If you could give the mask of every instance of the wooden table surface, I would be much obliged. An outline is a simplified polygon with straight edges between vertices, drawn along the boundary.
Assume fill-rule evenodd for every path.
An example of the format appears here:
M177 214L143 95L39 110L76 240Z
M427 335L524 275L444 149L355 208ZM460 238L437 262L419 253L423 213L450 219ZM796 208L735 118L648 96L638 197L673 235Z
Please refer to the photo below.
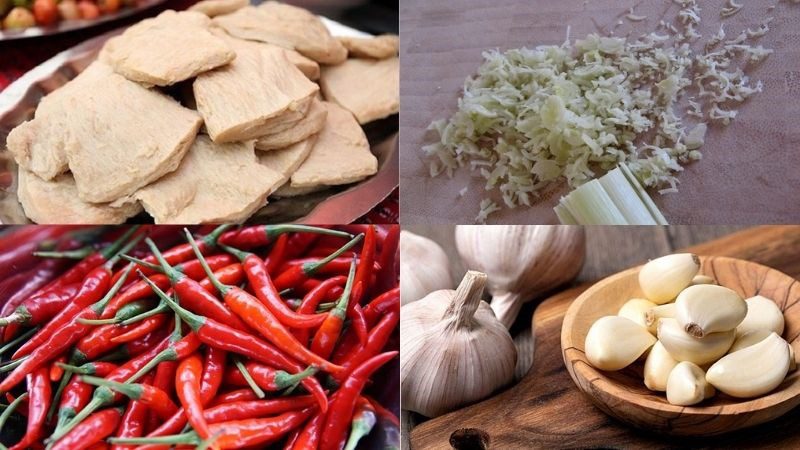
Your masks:
M641 263L650 258L669 253L676 249L707 241L744 228L740 226L728 226L616 227L587 227L587 251L585 264L575 283L595 280ZM530 327L531 317L535 308L535 301L524 306L511 330L518 352L518 360L514 378L519 380L529 369L533 360L534 346L532 331ZM451 259L453 280L460 280L465 270L455 249L453 226L406 225L403 229L431 238L440 244ZM409 430L425 418L416 414L402 411L402 448L410 450L409 437Z

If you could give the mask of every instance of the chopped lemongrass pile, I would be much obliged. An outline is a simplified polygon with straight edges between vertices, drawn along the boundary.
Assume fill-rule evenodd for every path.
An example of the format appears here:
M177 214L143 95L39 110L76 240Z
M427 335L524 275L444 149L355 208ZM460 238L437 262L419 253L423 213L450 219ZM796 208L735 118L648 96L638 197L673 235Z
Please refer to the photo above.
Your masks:
M660 193L677 192L678 175L686 164L699 160L708 122L726 126L737 116L736 106L763 89L760 81L751 81L744 71L761 61L773 51L749 43L769 31L769 18L756 29L745 29L728 41L722 28L705 43L699 41L700 8L697 0L674 0L680 7L674 23L661 20L656 31L634 39L591 34L573 42L568 38L563 44L484 52L484 61L475 75L466 80L457 110L449 119L435 120L428 128L438 133L438 141L421 149L430 162L430 176L451 175L464 166L484 179L486 191L499 190L505 208L534 204L548 185L564 179L574 189L625 162L644 188L658 188ZM481 222L502 207L489 199L482 200L476 221Z
M560 201L554 210L562 224L581 225L666 225L667 221L629 169L626 164L622 164L598 179L590 181L578 187Z

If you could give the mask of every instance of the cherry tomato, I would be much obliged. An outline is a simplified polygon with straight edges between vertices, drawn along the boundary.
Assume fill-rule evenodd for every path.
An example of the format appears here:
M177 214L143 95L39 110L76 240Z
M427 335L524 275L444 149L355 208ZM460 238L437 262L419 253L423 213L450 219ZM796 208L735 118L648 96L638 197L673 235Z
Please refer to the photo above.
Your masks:
M33 14L26 8L17 6L10 11L3 22L3 27L7 29L21 29L31 27L35 25L35 19Z
M100 15L100 11L97 5L87 0L80 0L78 3L78 9L80 13L81 18L86 19L95 19Z
M60 15L62 19L67 20L76 20L81 18L81 17L76 0L63 0L59 2L57 7Z
M102 13L105 14L113 13L119 10L121 6L121 0L98 0L99 7Z
M58 11L55 0L35 0L33 4L33 12L36 22L41 25L50 25L55 23L58 19Z

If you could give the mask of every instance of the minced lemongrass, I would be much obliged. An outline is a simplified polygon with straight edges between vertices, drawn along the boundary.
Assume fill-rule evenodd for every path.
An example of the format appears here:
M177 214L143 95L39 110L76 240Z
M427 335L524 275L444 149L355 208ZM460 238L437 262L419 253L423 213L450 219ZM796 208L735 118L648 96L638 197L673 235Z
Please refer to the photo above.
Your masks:
M438 141L421 149L430 162L430 174L452 176L455 170L465 166L485 179L485 190L498 190L504 206L509 208L536 203L543 188L564 178L571 187L578 187L624 162L644 186L660 188L660 193L677 192L677 175L685 165L700 158L698 128L685 123L684 116L697 117L698 122L727 124L736 117L735 106L761 90L761 82L752 83L741 68L767 57L771 50L743 44L749 37L746 31L726 42L722 27L701 53L689 45L699 36L695 30L700 22L700 9L696 0L675 0L680 6L678 28L661 20L660 26L672 30L672 34L648 33L636 39L591 35L573 42L568 38L563 44L484 52L484 61L476 75L466 80L457 110L449 119L433 121L429 128L438 134ZM483 221L501 206L492 201L482 202L477 221ZM686 109L678 104L689 87L696 90ZM759 35L770 21L766 21L753 35ZM722 42L722 48L708 51Z

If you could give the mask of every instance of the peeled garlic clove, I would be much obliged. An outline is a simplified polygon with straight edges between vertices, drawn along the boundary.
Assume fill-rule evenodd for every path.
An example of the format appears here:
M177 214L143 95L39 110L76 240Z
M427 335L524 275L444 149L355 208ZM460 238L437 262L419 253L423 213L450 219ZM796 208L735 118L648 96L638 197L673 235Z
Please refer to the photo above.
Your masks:
M784 317L782 312L775 302L768 298L759 295L745 300L747 307L747 313L743 321L737 327L737 334L744 334L756 330L769 330L774 332L779 335L782 335L784 330Z
M789 345L777 333L773 333L765 339L758 343L724 357L711 366L706 375L706 380L719 390L731 396L739 398L748 398L757 397L768 393L780 385L787 375L790 365L790 354Z
M676 300L676 319L687 332L695 337L701 338L711 333L733 330L741 323L747 314L748 306L742 298L734 291L726 287L715 285L696 285L684 289L678 296Z
M669 375L666 390L667 399L670 404L681 406L688 406L696 404L713 395L713 389L706 380L706 375L700 367L693 363L685 361L677 364Z
M702 338L695 338L686 332L676 319L667 318L659 320L658 331L658 338L672 357L679 361L688 361L698 365L703 365L714 361L725 355L732 345L735 338L735 330L730 330L726 332L711 333Z
M646 298L658 304L663 304L671 301L684 289L690 284L700 268L700 260L696 255L685 253L683 254L673 254L654 259L645 264L639 272L639 284Z
M625 317L646 328L645 318L647 311L658 305L645 299L635 298L626 302L620 309L617 314L618 316Z
M674 318L676 313L676 307L674 303L669 303L657 306L649 310L645 315L645 324L651 332L651 333L656 334L659 320L665 318Z
M696 275L692 280L690 284L691 285L716 284L715 280L709 276L703 275Z
M656 342L655 338L642 326L624 317L614 316L606 316L597 320L591 327L586 337L585 344L585 355L592 366L600 370L613 371L622 369L635 361Z
M768 337L773 331L765 329L758 329L742 334L737 334L736 338L728 353L732 353L743 349L758 343Z
M661 342L657 341L650 351L647 357L644 368L644 382L647 388L653 391L666 391L668 378L672 371L678 363L667 351Z

